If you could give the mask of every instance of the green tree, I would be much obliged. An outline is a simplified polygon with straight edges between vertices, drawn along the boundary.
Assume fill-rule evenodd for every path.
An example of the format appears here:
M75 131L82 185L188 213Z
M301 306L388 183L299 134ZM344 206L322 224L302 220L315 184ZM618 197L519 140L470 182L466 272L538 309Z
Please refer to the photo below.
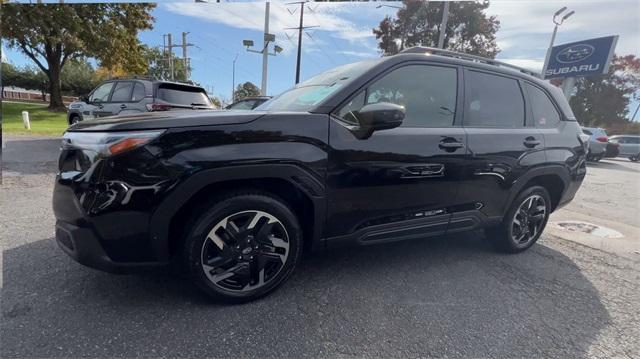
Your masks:
M144 46L144 56L148 64L148 68L145 74L147 76L158 79L171 79L170 63L169 58L169 53L165 53L156 47L152 47ZM185 69L184 61L173 53L171 53L171 59L173 63L174 73L173 80L177 81L186 82L190 79L187 78L187 72ZM192 71L189 66L189 71Z
M87 59L81 58L70 60L62 70L61 79L61 85L62 91L77 96L85 95L98 85L99 81L93 68Z
M629 115L629 104L631 99L640 99L640 58L630 55L614 58L607 74L597 76L581 77L577 80L575 93L570 102L571 108L579 122L584 126L623 129L630 124Z
M17 86L16 84L18 80L19 76L19 69L15 66L9 63L3 62L1 64L1 89L3 93L5 86Z
M152 28L153 18L150 13L156 4L144 3L43 4L27 4L11 3L2 6L2 19L0 31L10 47L19 49L36 64L41 71L45 73L49 81L50 102L49 107L54 110L63 110L61 74L65 64L72 59L83 56L96 58L102 66L109 68L120 66L126 70L137 73L145 73L147 65L142 54L143 50L137 36L139 31Z
M254 84L250 82L244 82L246 83L239 84L236 88L233 101L237 101L242 99L246 97L259 96L260 94L260 89Z
M372 30L378 40L378 46L383 55L392 55L406 48L414 46L422 46L437 47L441 24L444 2L438 1L404 0L402 9L398 9L395 20L387 17L381 21L378 28ZM445 33L444 44L445 49L492 58L496 56L499 51L496 41L496 33L501 25L495 16L486 16L485 11L489 6L489 1L451 1L448 20Z

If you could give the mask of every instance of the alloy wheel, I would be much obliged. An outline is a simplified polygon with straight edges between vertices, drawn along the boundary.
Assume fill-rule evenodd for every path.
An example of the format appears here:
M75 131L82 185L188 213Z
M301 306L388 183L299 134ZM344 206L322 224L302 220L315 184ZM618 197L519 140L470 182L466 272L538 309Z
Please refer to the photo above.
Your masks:
M526 198L520 205L514 215L511 226L511 237L515 244L520 247L524 247L537 238L544 226L547 213L546 204L544 198L539 195L535 194Z
M216 224L208 234L201 251L201 257L202 269L213 285L229 291L243 292L256 289L272 282L284 266L289 255L289 236L283 224L274 216L266 212L254 210L240 212L227 216Z

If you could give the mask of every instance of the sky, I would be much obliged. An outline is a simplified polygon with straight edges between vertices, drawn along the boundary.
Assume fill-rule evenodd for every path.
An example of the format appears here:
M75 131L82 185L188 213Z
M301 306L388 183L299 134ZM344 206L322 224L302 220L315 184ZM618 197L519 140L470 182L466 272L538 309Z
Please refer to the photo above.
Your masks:
M151 46L163 46L163 34L172 33L174 43L180 41L182 32L188 32L188 42L196 45L188 49L193 69L192 78L214 95L228 100L232 95L232 63L237 54L235 83L250 81L261 86L262 55L245 51L241 41L246 39L254 41L257 46L261 45L264 26L264 2L222 2L220 3L160 2L153 12L155 24L153 29L139 34L141 41ZM521 0L501 1L493 0L485 13L497 16L501 25L496 37L501 51L496 58L540 72L553 28L552 15L559 7L566 6L576 13L559 28L556 45L601 36L620 35L615 53L640 55L640 0L580 1ZM301 80L339 65L380 56L372 30L386 15L394 16L397 9L382 5L401 6L398 2L333 2L329 3L307 3L305 9L304 26L314 26L303 33ZM276 35L276 44L284 49L282 53L269 57L268 94L275 95L294 85L298 31L286 29L299 26L300 5L289 5L280 1L272 1L270 7L270 32ZM19 52L4 46L3 57L18 65L31 63ZM176 55L182 56L181 49L175 49Z

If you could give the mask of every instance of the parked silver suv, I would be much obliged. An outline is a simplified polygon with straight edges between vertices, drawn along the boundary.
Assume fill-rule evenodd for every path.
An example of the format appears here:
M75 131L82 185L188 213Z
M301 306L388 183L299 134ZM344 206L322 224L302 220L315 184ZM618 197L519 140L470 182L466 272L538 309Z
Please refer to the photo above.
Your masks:
M189 84L172 82L151 80L135 78L129 79L116 79L105 81L98 86L87 96L70 104L68 111L68 121L69 125L85 120L122 114L131 114L155 111L163 111L179 109L210 109L214 108L206 92L202 87Z
M610 137L610 143L615 143L619 145L619 157L628 157L631 161L636 162L640 159L640 135L618 135Z

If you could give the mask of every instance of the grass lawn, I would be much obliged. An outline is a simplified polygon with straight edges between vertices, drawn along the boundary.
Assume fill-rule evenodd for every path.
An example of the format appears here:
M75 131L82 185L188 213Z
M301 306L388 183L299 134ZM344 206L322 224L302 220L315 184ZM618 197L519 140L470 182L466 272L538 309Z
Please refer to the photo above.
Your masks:
M2 106L2 128L3 134L34 135L41 135L58 136L62 134L67 127L66 112L54 112L48 111L46 103L42 105L38 104L9 102L3 101ZM31 130L24 129L22 119L22 111L28 111L31 125Z

